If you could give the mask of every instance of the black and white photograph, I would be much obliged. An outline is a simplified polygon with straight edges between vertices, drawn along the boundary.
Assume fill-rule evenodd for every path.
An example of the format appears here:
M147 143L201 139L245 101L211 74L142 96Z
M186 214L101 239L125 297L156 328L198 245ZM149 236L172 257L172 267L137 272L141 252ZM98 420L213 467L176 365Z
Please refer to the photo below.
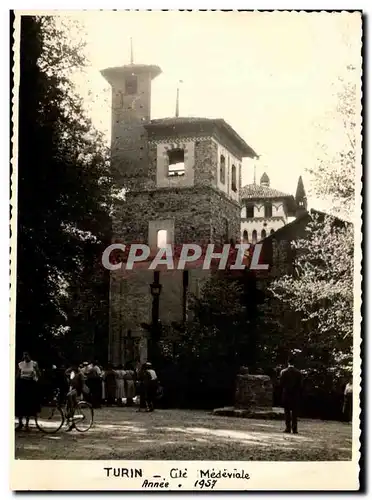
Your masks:
M10 17L13 45L10 289L11 303L12 438L11 478L12 490L74 490L109 489L145 491L292 490L355 490L359 489L362 289L362 11L268 11L42 10L12 12Z

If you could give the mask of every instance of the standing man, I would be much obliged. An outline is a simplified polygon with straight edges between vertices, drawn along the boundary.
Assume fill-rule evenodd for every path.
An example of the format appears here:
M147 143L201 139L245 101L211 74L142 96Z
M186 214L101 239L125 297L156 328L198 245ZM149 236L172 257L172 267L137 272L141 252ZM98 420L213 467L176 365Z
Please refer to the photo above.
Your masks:
M144 395L146 407L146 411L150 412L154 411L155 402L156 398L159 381L157 375L150 362L146 362L144 366L143 380L144 388Z
M285 433L290 433L292 429L293 434L298 434L297 422L298 410L302 389L302 375L300 371L295 368L293 359L289 359L287 368L281 371L280 376L280 384L282 392L282 400L285 413L286 426Z

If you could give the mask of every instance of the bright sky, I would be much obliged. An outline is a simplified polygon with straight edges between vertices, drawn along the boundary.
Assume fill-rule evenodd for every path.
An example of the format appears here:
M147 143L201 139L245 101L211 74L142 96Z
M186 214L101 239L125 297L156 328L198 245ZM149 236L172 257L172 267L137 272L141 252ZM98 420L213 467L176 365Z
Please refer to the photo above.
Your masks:
M177 80L183 80L180 93L180 116L220 117L226 120L261 157L257 164L257 179L266 171L274 188L294 194L299 174L303 176L306 190L310 189L310 179L305 169L315 166L320 153L319 144L326 144L336 149L345 142L340 120L335 112L335 86L339 77L344 77L349 63L360 68L360 16L351 14L312 13L214 12L84 12L82 19L85 25L88 55L92 65L79 90L85 95L89 91L93 93L91 113L95 125L108 131L110 124L109 87L98 71L107 67L130 63L130 37L134 38L134 62L160 65L163 73L153 81L152 106L152 118L174 117ZM253 162L249 160L243 162L243 185L253 181ZM331 130L327 132L320 125L331 124ZM316 200L310 200L314 206L321 208ZM361 78L357 69L355 78Z

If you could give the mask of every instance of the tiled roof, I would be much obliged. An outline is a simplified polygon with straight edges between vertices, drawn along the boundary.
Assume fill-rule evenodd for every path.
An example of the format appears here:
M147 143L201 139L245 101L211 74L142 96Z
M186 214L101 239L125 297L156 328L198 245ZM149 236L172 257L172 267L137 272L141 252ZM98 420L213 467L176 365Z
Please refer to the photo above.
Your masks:
M298 217L278 229L273 233L266 236L265 241L272 240L272 239L279 240L288 238L288 240L293 239L291 231L298 224L302 221L306 221L306 225L313 217L319 217L321 221L326 217L331 217L331 218L337 226L350 226L351 222L337 216L332 215L315 209L311 209L304 212Z
M150 123L154 125L158 124L167 125L176 125L185 123L189 123L208 122L212 121L211 119L200 117L170 117L168 118L152 119Z
M255 184L251 184L244 186L241 190L241 198L244 199L268 198L288 198L288 197L292 198L292 195L273 189L269 187Z
M173 128L175 131L177 126L187 126L191 127L195 126L199 131L211 126L217 128L230 138L238 147L243 157L247 157L254 158L258 157L257 153L249 146L227 122L222 119L215 119L199 117L169 117L171 118L152 119L149 124L145 124L145 128L150 131L165 128Z

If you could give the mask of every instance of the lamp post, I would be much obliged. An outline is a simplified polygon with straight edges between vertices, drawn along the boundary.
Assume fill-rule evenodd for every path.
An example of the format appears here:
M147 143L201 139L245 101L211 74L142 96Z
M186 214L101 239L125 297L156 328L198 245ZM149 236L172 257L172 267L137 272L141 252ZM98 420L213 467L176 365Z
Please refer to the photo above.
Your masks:
M154 271L154 281L150 285L150 290L152 298L152 318L151 325L149 325L142 323L141 326L150 331L150 336L148 349L149 353L149 358L151 361L155 361L157 357L158 351L158 343L160 336L159 311L159 302L162 286L160 283L160 271Z

